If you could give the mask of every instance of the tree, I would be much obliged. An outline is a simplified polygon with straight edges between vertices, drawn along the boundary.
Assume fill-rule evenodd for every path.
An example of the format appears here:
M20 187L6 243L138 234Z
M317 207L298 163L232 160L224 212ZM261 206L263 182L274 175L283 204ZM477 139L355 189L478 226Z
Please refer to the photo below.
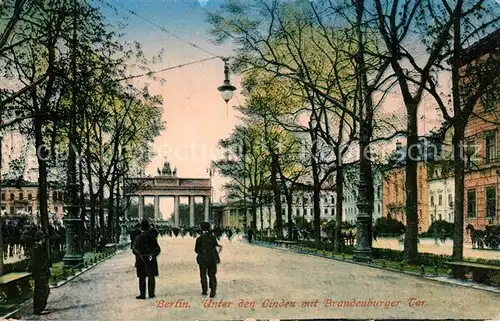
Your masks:
M435 63L438 70L451 73L451 94L440 91L439 77L428 77L426 90L430 93L437 103L445 121L441 134L444 134L449 127L453 127L453 158L455 193L454 215L453 254L454 260L461 261L463 257L464 211L464 148L465 128L480 98L485 96L489 92L498 90L500 75L498 71L500 66L500 50L494 42L498 42L498 31L490 35L489 39L467 49L463 49L467 44L476 40L493 28L497 27L500 17L498 9L482 0L471 3L458 0L451 4L447 1L443 0L436 3L428 1L421 11L429 15L430 19L422 22L424 29L431 39L438 39L442 34L446 35L446 49Z
M220 141L219 146L225 149L226 158L213 162L214 166L222 176L230 178L230 182L224 185L224 187L228 193L228 198L235 198L243 201L245 210L244 217L244 226L246 229L246 211L247 197L251 199L252 221L252 229L256 230L256 218L257 202L260 192L264 187L267 180L268 174L261 174L261 168L265 171L269 168L268 159L263 143L262 132L257 124L251 122L242 126L237 126L229 138Z
M314 187L315 242L320 243L319 195L322 185L334 171L342 167L342 157L356 136L356 125L360 120L360 112L363 111L365 121L359 126L361 150L365 151L371 139L373 125L373 114L376 106L371 95L376 93L387 81L383 77L388 64L380 62L380 55L375 49L372 60L362 57L363 61L372 63L359 73L358 62L354 57L361 57L356 46L357 42L376 44L373 39L356 38L357 30L349 27L344 18L339 19L339 10L335 3L319 3L299 0L284 4L278 1L260 2L256 4L230 1L225 4L221 12L210 14L208 20L212 26L211 32L218 44L232 38L239 46L235 66L236 70L242 71L256 69L267 71L277 78L285 78L295 83L299 88L298 95L302 96L304 105L293 114L306 113L309 120L307 126L288 128L291 132L302 132L308 134L311 173ZM327 145L336 159L325 160L320 153ZM363 89L364 100L359 96L362 79L367 80ZM363 170L367 182L371 182L371 170ZM360 109L359 102L371 104L370 109ZM335 135L331 130L336 124L340 135ZM369 169L369 160L364 162L363 168ZM255 18L257 12L264 18ZM342 179L343 175L338 175L338 180ZM368 83L369 75L373 79ZM374 199L366 195L368 200ZM370 127L367 132L365 125ZM364 78L358 76L364 73ZM360 12L364 13L364 6Z

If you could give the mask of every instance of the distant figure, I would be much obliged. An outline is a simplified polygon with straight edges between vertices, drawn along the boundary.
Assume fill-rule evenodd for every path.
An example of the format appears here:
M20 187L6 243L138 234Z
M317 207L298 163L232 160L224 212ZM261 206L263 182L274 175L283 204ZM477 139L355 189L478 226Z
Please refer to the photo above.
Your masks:
M50 273L49 266L49 262L46 243L47 239L46 235L41 231L37 231L34 237L33 252L32 256L33 258L32 273L34 281L34 297L33 301L34 307L34 314L39 315L48 314L49 312L45 310L50 292L49 283Z
M231 243L232 240L233 233L232 229L228 229L226 233L227 237Z
M209 278L210 296L212 299L216 294L217 282L216 276L217 270L217 266L220 262L219 252L222 247L218 243L216 237L210 232L210 224L207 222L203 222L200 226L202 233L196 240L194 251L198 254L196 259L199 266L201 286L202 288L202 295L207 295L208 288L207 283L207 273Z
M373 240L376 241L377 241L377 232L375 228L373 231Z
M136 262L135 264L137 275L139 279L139 285L140 295L135 298L138 299L146 299L146 277L148 280L148 293L150 298L155 298L155 277L159 275L158 270L157 257L161 251L160 247L153 233L147 220L143 220L141 223L141 229L142 233L138 236L135 239L133 250L136 257Z
M251 245L252 241L254 232L252 228L249 228L247 232L248 243L249 242Z

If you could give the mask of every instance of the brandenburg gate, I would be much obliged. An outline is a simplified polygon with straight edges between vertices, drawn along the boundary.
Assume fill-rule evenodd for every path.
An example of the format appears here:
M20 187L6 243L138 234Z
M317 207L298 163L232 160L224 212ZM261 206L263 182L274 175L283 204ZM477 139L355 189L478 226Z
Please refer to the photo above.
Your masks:
M139 197L138 212L139 219L143 220L144 214L144 197L154 197L154 220L161 220L159 208L161 196L174 196L174 226L179 228L179 213L180 197L189 197L189 215L190 227L195 226L195 197L203 197L204 205L204 221L209 222L210 204L210 199L212 191L211 180L200 178L177 178L175 168L172 174L170 170L170 164L166 162L162 171L158 170L159 176L139 178L131 178L126 180L125 185L132 187L132 191L125 194L128 204L130 197Z

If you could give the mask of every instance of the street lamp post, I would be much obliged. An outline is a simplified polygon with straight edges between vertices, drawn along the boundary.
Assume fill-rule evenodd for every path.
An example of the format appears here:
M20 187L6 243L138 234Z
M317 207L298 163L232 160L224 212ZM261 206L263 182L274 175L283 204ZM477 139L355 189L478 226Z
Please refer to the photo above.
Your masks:
M76 80L77 72L76 60L77 42L77 21L76 4L73 20L73 48L71 65L72 69L72 105L70 111L69 151L68 160L68 188L69 204L66 205L67 213L64 218L64 224L66 228L66 252L63 261L65 266L81 266L83 263L83 255L81 251L78 230L82 231L82 221L79 214L80 208L78 204L78 184L76 178L76 154L74 149L76 145L77 135L76 118L78 85Z
M229 77L229 68L227 62L228 62L228 58L221 58L224 62L224 72L225 78L223 82L223 85L217 88L221 95L221 96L226 103L226 105L233 96L233 94L236 89L230 82Z

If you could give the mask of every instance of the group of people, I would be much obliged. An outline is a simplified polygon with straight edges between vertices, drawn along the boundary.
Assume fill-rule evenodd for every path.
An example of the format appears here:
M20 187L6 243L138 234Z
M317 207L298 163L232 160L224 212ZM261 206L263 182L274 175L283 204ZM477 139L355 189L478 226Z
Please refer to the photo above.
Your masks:
M139 294L135 299L146 299L146 282L147 284L147 293L150 298L154 298L156 284L155 277L159 275L157 257L161 253L161 249L157 240L158 235L161 235L156 227L151 225L148 220L143 220L140 225L135 227L130 233L131 239L131 248L135 256L135 262L136 274L139 280ZM211 229L209 222L202 222L198 230L196 228L197 235L194 250L197 255L196 261L199 267L202 295L207 295L210 288L209 296L212 298L216 296L217 282L216 274L217 272L217 266L220 262L219 252L223 247L218 243L218 239ZM173 229L168 230L173 232Z
M16 257L20 258L25 257L29 257L31 252L31 248L33 244L33 238L36 232L41 229L40 224L37 224L26 217L7 217L2 220L1 229L2 227L2 239L4 260ZM63 226L57 222L53 222L48 226L51 249L54 252L64 250L65 244L65 234L66 232Z

